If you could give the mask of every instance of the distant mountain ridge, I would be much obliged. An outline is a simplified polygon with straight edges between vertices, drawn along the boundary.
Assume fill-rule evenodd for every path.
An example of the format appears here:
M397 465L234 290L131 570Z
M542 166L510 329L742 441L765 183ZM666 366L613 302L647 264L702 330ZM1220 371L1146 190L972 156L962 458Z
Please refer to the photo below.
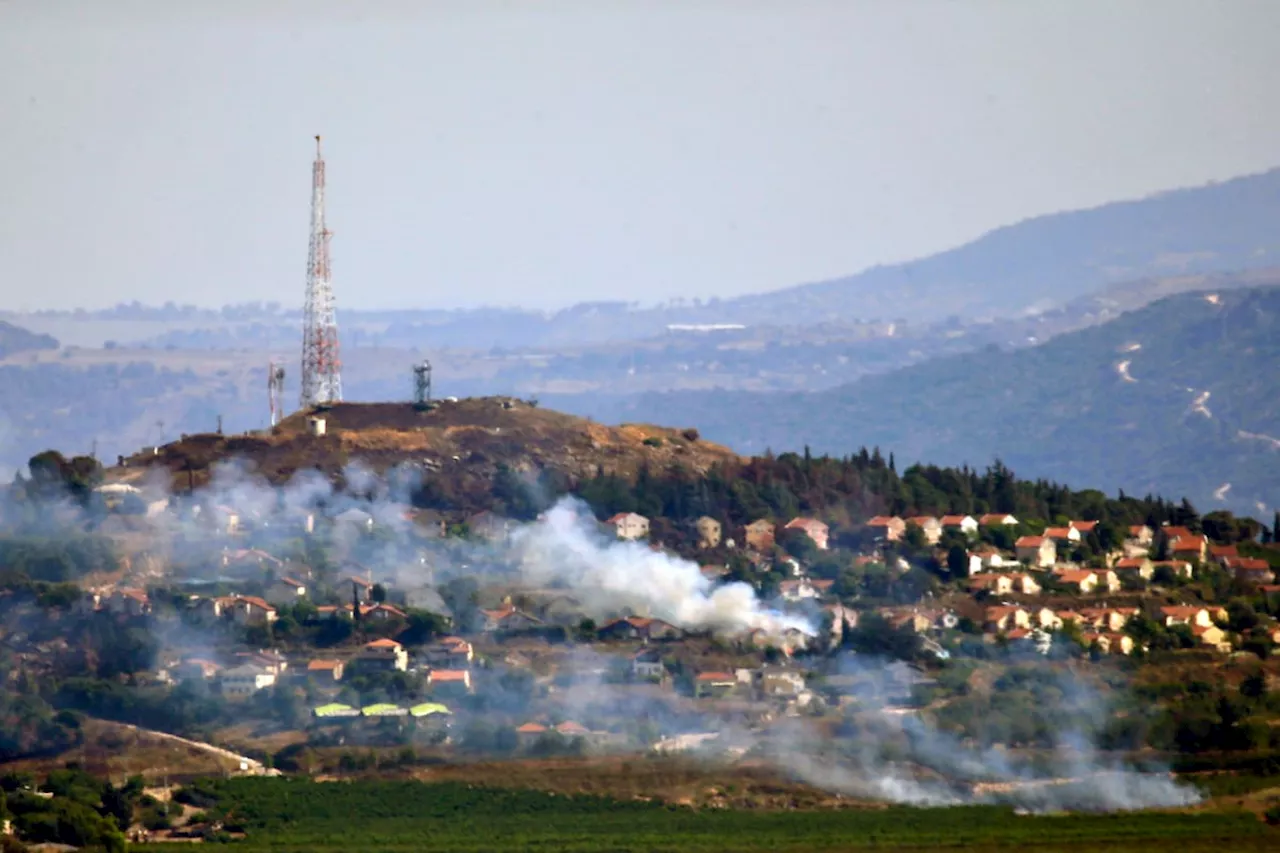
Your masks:
M0 320L0 358L4 358L18 353L35 350L57 349L59 345L58 341L50 335L44 334L38 334L16 325Z
M965 245L905 263L875 267L854 275L726 301L727 316L738 317L790 307L816 318L854 315L866 318L906 318L914 322L939 320L955 314L961 317L1004 316L1066 302L1112 283L1145 278L1246 270L1280 265L1280 231L1274 224L1280 216L1280 168L1200 187L1167 191L1142 199L1110 203L1094 208L1045 215L996 229Z
M1062 335L1040 346L1008 352L994 348L926 362L813 394L761 394L729 392L650 394L597 417L692 424L710 439L747 453L811 446L814 451L842 454L867 444L895 452L899 461L925 460L939 464L985 464L998 456L1023 476L1051 478L1074 486L1191 497L1198 505L1270 513L1280 502L1280 286L1172 296L1098 326Z

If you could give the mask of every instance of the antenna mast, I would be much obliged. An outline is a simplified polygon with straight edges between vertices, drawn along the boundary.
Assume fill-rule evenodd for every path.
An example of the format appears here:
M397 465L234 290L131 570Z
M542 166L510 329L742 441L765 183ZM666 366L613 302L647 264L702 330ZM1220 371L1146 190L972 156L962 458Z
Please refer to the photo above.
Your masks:
M269 362L268 371L269 419L269 426L274 428L284 415L282 399L284 386L285 370L283 366L278 364L274 361Z
M314 164L311 210L311 226L304 319L300 405L303 410L342 401L342 396L337 323L331 277L329 245L332 234L326 227L324 206L325 166L320 147L320 137L316 136L317 152Z

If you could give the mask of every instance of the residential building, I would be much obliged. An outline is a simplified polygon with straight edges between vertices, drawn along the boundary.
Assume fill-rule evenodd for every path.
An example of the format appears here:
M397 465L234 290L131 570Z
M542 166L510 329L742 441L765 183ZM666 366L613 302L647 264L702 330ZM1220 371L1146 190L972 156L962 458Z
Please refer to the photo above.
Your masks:
M140 589L128 588L121 588L111 593L101 605L103 609L112 614L133 617L141 616L151 612L151 603L146 592Z
M265 600L257 597L236 595L221 601L223 612L229 612L236 623L242 625L262 625L269 624L275 621L278 615L276 609Z
M1081 536L1086 536L1095 530L1099 522L1095 520L1073 520L1069 522L1069 527L1078 531Z
M1016 526L1020 523L1013 514L995 513L982 514L978 519L979 526Z
M990 629L999 632L1018 628L1029 629L1031 625L1029 613L1020 607L1007 605L987 607L984 612L984 624Z
M828 550L829 526L819 520L808 518L794 518L785 525L786 530L798 530L804 533L814 544L820 550Z
M1163 567L1168 569L1176 577L1191 579L1194 575L1192 564L1184 560L1152 561L1154 578L1154 571Z
M661 653L657 649L651 648L644 648L632 656L630 669L633 677L640 680L654 680L661 679L665 674L665 667L662 661Z
M1237 579L1246 582L1262 585L1269 585L1275 581L1275 574L1267 560L1258 558L1238 557L1227 557L1223 559L1224 567L1233 572Z
M349 591L350 599L362 603L370 603L372 598L372 590L375 585L371 579L354 575L347 577L347 581L350 585Z
M996 548L989 546L983 546L970 552L970 573L975 574L983 570L997 569L1006 566L1017 565L1017 561L1007 558ZM977 568L973 567L975 559L977 563Z
M298 602L307 599L307 589L304 583L294 578L286 576L280 578L268 587L264 596L265 600L278 607L294 605Z
M1097 590L1099 583L1098 575L1092 571L1080 569L1055 569L1053 573L1054 579L1060 583L1071 588L1080 594L1089 594Z
M1151 560L1144 556L1139 557L1127 557L1119 560L1114 564L1113 569L1120 577L1135 578L1142 581L1149 581L1154 573L1154 566Z
M456 670L442 669L433 669L428 673L427 684L432 690L433 694L439 695L462 694L470 693L473 689L471 671L467 669Z
M702 550L719 547L722 537L722 528L720 522L708 516L701 516L695 522L695 529L697 533L697 547Z
M1166 606L1159 609L1167 627L1172 627L1178 625L1189 625L1195 627L1208 627L1213 625L1212 615L1207 608L1193 606Z
M1048 607L1042 607L1035 611L1030 616L1030 620L1034 626L1047 630L1055 630L1060 629L1063 625L1063 620L1061 616Z
M963 514L943 515L939 522L943 530L958 530L967 536L972 536L977 534L979 527L979 523L977 519L972 516Z
M770 551L775 545L775 531L774 524L767 519L757 519L744 527L744 539L748 547L757 551Z
M1066 547L1080 542L1082 538L1081 533L1078 529L1069 526L1067 527L1050 527L1045 529L1043 536L1054 541L1059 547Z
M223 671L220 679L221 691L225 698L236 700L246 698L259 691L275 684L277 676L258 664L246 663Z
M1204 625L1194 624L1192 628L1192 634L1201 645L1208 646L1220 652L1229 653L1232 647L1223 630L1215 625Z
M685 634L680 628L662 620L649 617L630 616L607 623L599 632L603 638L619 640L663 641L680 639Z
M797 670L786 667L772 666L764 666L759 673L758 682L760 694L765 697L780 697L793 698L798 696L806 690L806 685L804 674Z
M1225 565L1225 558L1237 558L1240 556L1237 545L1233 544L1218 545L1210 543L1208 547L1208 557Z
M698 674L695 678L695 696L700 698L705 697L722 697L734 691L738 687L739 681L733 673L725 672L706 672Z
M408 664L408 653L401 644L388 638L383 638L366 644L359 654L358 661L361 668L375 670L385 670L406 671Z
M447 636L439 639L427 647L423 652L424 661L433 667L449 669L466 669L474 662L474 650L470 642L458 637Z
M479 612L483 620L482 630L486 632L509 632L527 630L543 625L543 621L508 604L498 609L490 610L481 609Z
M330 683L340 681L343 677L345 666L343 661L334 659L316 659L309 662L307 668L307 677L321 683Z
M968 578L967 585L972 592L989 592L1001 596L1010 594L1013 590L1012 576L1007 574L982 574Z
M866 527L871 530L877 539L889 542L895 542L900 540L905 531L905 523L903 519L897 517L883 516L877 516L868 520Z
M1128 535L1129 539L1142 546L1150 546L1154 538L1154 531L1144 523L1143 525L1133 525L1128 528Z
M937 544L942 535L942 526L940 522L937 518L930 516L917 516L906 519L906 525L913 526L919 528L923 533L925 541L931 545Z
M786 601L795 602L820 598L829 593L835 582L831 580L811 580L803 578L783 581L779 585L779 595Z
M1118 632L1123 630L1131 618L1139 613L1138 608L1089 608L1080 610L1081 624L1105 632Z
M407 620L408 616L404 611L390 604L381 603L376 605L361 606L360 611L362 620L374 622L385 622L397 620Z
M650 523L647 518L636 513L618 513L606 520L605 525L612 529L618 539L625 540L637 540L647 538L650 530Z
M548 727L542 724L530 721L516 728L517 747L525 752L530 749L548 733Z
M1169 543L1169 553L1171 557L1200 561L1206 560L1208 550L1208 539L1201 535L1187 535L1171 539Z
M1100 589L1112 593L1121 591L1122 585L1118 575L1114 571L1103 569L1096 569L1092 571L1097 581L1096 586Z
M1057 550L1055 542L1052 538L1041 536L1023 536L1018 539L1015 544L1016 555L1018 560L1036 568L1048 568L1053 566L1057 557Z

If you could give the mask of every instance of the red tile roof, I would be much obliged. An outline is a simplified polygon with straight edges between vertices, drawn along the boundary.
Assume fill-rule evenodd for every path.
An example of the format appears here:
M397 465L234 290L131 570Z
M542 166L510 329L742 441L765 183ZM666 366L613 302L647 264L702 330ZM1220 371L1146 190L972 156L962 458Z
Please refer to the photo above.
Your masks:
M428 680L431 682L466 682L469 678L469 672L465 670L444 670L434 669L429 673Z
M401 644L388 638L382 638L366 644L364 648L371 649L398 649L402 648Z
M307 667L309 671L330 671L335 670L343 664L338 660L313 660L309 662Z
M1040 547L1044 542L1046 537L1038 536L1021 536L1015 543L1015 547L1020 548L1025 548Z
M736 682L736 678L733 674L724 672L707 672L696 675L696 681L703 682Z
M516 729L517 733L526 734L537 734L544 733L548 730L546 726L535 722L529 722L520 726Z
M1069 526L1074 528L1082 533L1088 533L1094 530L1098 523L1096 520L1080 521L1074 520L1069 522Z

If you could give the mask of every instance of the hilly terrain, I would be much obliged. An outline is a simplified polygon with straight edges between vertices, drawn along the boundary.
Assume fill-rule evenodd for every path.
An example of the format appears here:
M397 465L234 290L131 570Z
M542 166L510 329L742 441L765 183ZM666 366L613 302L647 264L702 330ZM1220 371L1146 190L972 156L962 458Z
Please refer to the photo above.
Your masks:
M708 437L746 453L811 445L814 451L847 454L861 445L878 445L904 461L922 459L941 464L983 465L998 457L1018 471L1083 487L1185 496L1209 509L1216 506L1257 513L1280 505L1280 396L1276 393L1280 361L1280 287L1175 295L1098 326L1062 335L1042 345L1010 352L995 347L873 376L824 392L801 394L759 394L732 392L650 394L599 416L693 423Z
M0 320L0 359L14 355L35 350L44 350L57 349L59 345L58 340L47 334L39 334L22 327Z
M483 505L501 471L531 483L540 472L553 471L570 481L593 476L599 471L631 478L644 466L665 470L674 466L691 474L702 474L713 466L738 459L729 449L700 440L696 431L633 424L611 427L511 398L481 397L440 401L427 411L408 403L340 403L319 411L294 413L271 430L238 435L210 433L191 435L130 457L109 473L112 482L148 482L156 468L165 471L178 490L205 485L221 463L237 461L273 483L284 483L300 471L313 470L335 479L351 476L356 467L380 474L398 466L409 466L420 475L411 488L448 488L452 504L467 505L469 494ZM323 419L323 434L315 434L312 419Z

